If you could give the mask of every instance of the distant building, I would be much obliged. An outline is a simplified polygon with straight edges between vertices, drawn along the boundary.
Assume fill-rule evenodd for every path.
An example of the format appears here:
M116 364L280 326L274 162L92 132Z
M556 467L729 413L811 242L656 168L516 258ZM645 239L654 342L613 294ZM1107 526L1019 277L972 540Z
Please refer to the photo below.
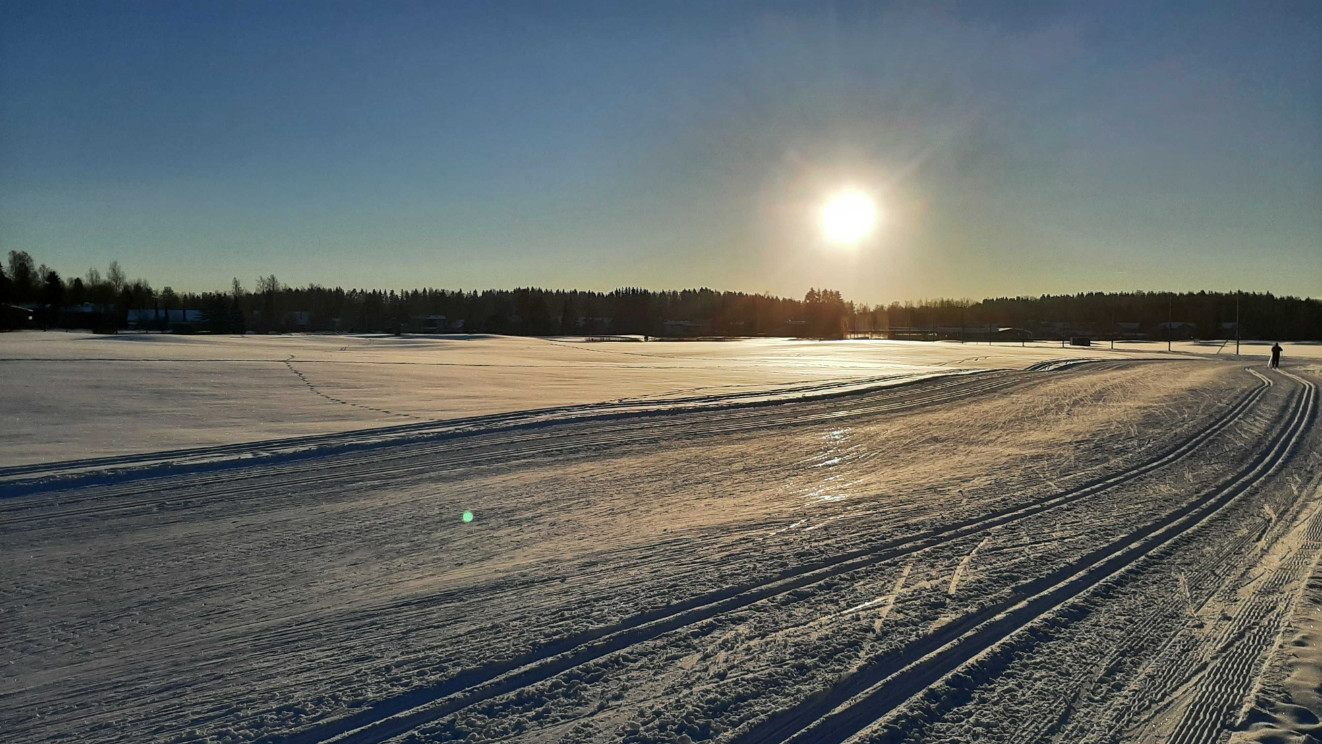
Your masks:
M1016 327L998 327L995 332L996 338L1000 340L1013 340L1022 341L1033 340L1034 336L1033 332L1027 329Z
M183 327L198 326L204 321L203 312L199 310L177 309L140 308L127 310L127 327L132 330L176 330ZM100 315L103 311L97 306L91 305L95 310L90 312Z
M0 329L8 330L31 327L33 323L34 309L20 305L2 304L0 308Z
M1114 336L1119 339L1132 340L1143 340L1149 338L1148 334L1141 331L1141 324L1137 322L1117 322L1113 324L1114 328Z

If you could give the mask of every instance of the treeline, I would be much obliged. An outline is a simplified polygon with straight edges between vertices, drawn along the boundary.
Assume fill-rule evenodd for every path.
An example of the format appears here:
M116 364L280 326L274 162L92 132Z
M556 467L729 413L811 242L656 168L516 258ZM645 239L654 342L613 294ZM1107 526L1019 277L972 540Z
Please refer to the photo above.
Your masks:
M833 290L813 290L801 301L765 295L703 289L662 292L626 287L609 293L528 288L474 291L435 289L371 290L285 285L274 275L260 277L250 292L236 277L227 291L180 293L167 286L157 292L146 279L129 279L117 261L105 273L93 268L82 277L65 278L44 264L38 266L27 252L10 251L6 265L0 268L0 306L31 310L31 324L43 328L143 329L224 333L302 331L399 332L426 330L535 335L572 334L663 334L669 330L677 335L792 335L840 338L849 328L847 320L858 309ZM9 328L21 326L22 317L9 313Z
M528 288L474 291L435 289L388 291L281 285L274 275L262 278L253 293L239 295L237 287L227 294L206 293L195 300L211 314L237 297L247 310L252 330L287 330L381 332L436 330L531 335L583 334L706 335L805 335L840 338L849 328L844 320L854 309L835 292L815 292L803 301L705 288L679 291L653 291L627 287L609 293Z
M1131 292L1115 293L1094 292L1063 295L1004 297L975 301L942 299L893 304L874 310L874 321L882 327L946 328L988 326L1030 330L1038 338L1084 333L1099 338L1118 337L1223 339L1235 337L1236 321L1241 338L1292 340L1322 340L1322 300L1251 292Z
M65 316L69 307L95 307L98 311L79 318L80 327L91 327L97 330L112 330L125 326L128 308L159 298L144 280L129 280L117 261L112 261L104 276L97 268L90 269L85 276L65 279L56 271L43 264L36 266L29 254L22 251L10 251L5 265L0 267L0 327L19 327L30 321L43 328L66 326L70 319Z
M11 251L0 271L0 327L87 328L112 332L122 328L222 333L310 331L379 332L477 332L532 335L581 334L634 334L684 336L788 336L838 338L856 332L916 338L955 338L1010 329L1018 337L1053 338L1081 334L1099 337L1222 339L1234 337L1237 306L1241 337L1292 340L1322 340L1322 301L1260 293L1184 292L1087 293L989 299L980 301L941 299L867 306L845 300L838 291L812 289L800 300L703 288L677 291L622 288L609 293L531 288L473 291L437 289L371 290L285 285L273 275L260 277L250 291L236 278L225 292L179 293L167 286L158 291L145 279L129 279L116 261L104 273L92 268L84 276L67 278L21 251Z

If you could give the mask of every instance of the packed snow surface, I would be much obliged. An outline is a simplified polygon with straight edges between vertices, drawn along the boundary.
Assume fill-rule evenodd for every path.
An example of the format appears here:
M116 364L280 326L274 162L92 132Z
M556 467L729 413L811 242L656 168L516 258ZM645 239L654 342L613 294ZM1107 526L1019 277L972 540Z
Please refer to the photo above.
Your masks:
M659 406L680 401L707 403L743 395L801 396L841 390L851 386L891 384L954 370L1021 369L1041 362L1165 354L1165 344L1078 348L1049 343L1014 345L760 339L725 342L651 342L480 336L199 336L23 332L0 335L0 467L311 436L527 411L626 403ZM1185 345L1182 350L1216 354L1220 345ZM1265 354L1264 347L1244 347L1244 353Z
M6 742L271 742L1159 742L1290 741L1317 734L1322 478L1316 398L1322 363L1289 348L1283 369L1203 348L1120 350L864 342L594 343L521 339L90 337L20 334L0 339L6 373L5 416L19 406L0 467L0 723ZM129 453L212 445L210 458L137 469ZM278 443L299 437L336 446L298 450Z

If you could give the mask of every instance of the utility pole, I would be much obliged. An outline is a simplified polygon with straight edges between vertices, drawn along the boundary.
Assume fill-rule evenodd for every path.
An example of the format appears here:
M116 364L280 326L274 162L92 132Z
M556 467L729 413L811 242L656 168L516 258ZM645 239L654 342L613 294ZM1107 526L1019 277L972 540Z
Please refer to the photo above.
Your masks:
M1171 343L1173 331L1173 292L1168 295L1168 318L1167 329L1168 351L1169 353L1171 350Z
M1113 303L1111 317L1110 349L1114 351L1114 346L1116 333L1114 304Z
M1236 351L1236 356L1239 356L1240 352L1240 293L1238 289L1236 292L1236 313L1235 317Z

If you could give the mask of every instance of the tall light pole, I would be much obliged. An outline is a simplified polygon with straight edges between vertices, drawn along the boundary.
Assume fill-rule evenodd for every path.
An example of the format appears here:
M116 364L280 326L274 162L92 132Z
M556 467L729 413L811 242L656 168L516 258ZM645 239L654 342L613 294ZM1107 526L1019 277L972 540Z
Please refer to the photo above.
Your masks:
M1168 293L1168 317L1167 330L1168 352L1172 351L1171 346L1173 331L1173 293Z
M1240 293L1238 289L1236 292L1236 309L1235 324L1236 356L1239 356L1240 352Z

